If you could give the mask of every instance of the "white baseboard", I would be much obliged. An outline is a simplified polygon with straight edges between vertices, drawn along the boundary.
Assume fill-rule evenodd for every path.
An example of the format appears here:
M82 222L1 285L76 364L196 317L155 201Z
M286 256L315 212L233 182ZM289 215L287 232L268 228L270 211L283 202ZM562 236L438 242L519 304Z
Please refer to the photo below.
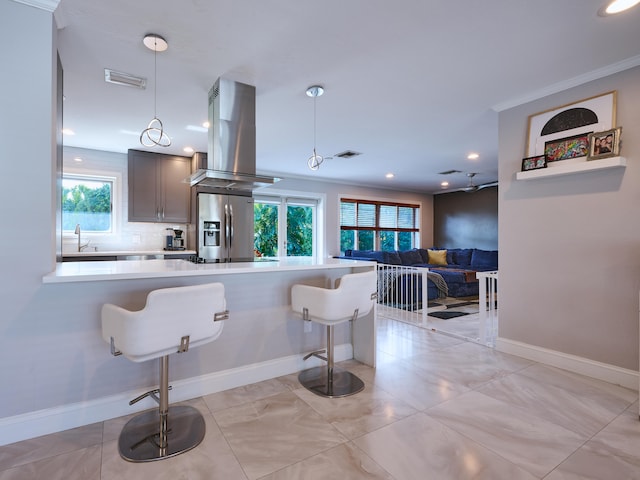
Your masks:
M496 350L501 352L516 355L531 360L597 379L634 390L639 390L639 372L565 353L552 350L537 346L499 337L496 342Z
M74 403L0 419L0 446L122 416L155 407L154 400L146 399L132 406L128 404L129 400L141 394L145 390L126 392L85 402ZM171 381L170 402L178 402L293 373L325 363L313 356L304 362L301 354L276 359L177 381ZM342 344L334 347L334 358L336 362L353 358L352 344Z

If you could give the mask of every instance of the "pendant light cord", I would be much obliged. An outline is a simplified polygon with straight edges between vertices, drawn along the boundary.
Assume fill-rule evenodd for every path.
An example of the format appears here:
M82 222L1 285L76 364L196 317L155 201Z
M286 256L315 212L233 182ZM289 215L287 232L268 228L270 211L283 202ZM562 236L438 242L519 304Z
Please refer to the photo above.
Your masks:
M154 117L157 118L157 38L154 38Z

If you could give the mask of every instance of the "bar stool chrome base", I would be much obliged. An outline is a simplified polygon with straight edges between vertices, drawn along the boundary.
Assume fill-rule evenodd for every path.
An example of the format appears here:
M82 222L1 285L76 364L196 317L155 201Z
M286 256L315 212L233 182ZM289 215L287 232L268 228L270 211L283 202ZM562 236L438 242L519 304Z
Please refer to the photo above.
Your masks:
M330 381L330 375L326 366L316 367L301 372L298 377L299 382L308 390L315 394L323 397L334 398L344 397L358 393L364 389L364 383L359 377L348 371L334 367L331 376L333 381Z
M124 427L119 438L119 452L122 458L131 462L149 462L174 456L192 449L201 443L205 434L205 420L198 410L189 406L170 406L166 418L167 425L166 434L166 447L162 448L159 443L162 419L159 410L155 409L140 414L131 419Z

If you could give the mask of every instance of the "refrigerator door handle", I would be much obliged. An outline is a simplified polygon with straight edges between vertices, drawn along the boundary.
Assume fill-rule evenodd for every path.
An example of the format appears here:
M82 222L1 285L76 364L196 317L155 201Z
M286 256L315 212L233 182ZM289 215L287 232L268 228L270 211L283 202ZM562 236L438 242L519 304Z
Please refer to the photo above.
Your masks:
M227 252L226 256L228 257L229 253L230 239L230 222L229 207L228 203L225 203L224 207L225 223L225 249Z
M230 204L228 205L229 209L229 248L231 251L233 239L234 233L234 221L233 206Z

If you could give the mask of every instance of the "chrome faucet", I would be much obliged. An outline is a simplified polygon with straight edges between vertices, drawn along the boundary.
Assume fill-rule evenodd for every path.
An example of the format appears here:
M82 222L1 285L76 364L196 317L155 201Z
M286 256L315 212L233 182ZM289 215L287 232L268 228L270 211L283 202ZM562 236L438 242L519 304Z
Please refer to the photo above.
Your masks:
M82 252L84 248L85 248L89 245L90 241L86 241L88 242L84 244L85 245L81 244L81 229L80 224L76 224L75 231L74 233L78 235L78 252Z

